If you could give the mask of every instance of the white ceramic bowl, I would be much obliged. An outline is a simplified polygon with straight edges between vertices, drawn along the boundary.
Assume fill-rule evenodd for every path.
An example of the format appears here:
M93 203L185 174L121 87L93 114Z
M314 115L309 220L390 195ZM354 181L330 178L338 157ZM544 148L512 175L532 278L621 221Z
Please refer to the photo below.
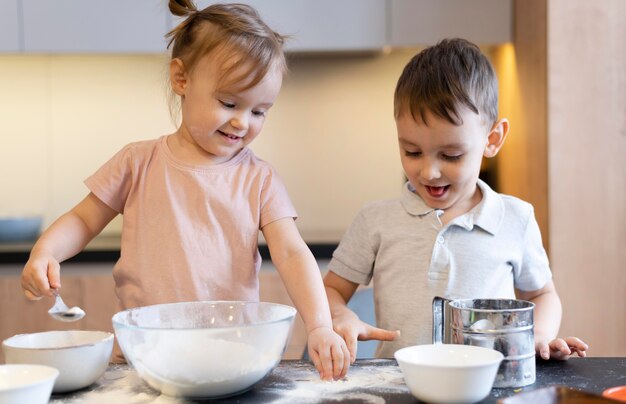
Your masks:
M59 370L60 374L54 385L53 393L59 393L72 391L88 386L94 382L106 371L112 350L114 337L112 333L100 331L68 330L70 331L54 331L17 335L3 341L2 346L7 364L39 364L53 367Z
M166 395L199 398L215 398L237 394L247 390L267 375L281 359L288 341L296 311L293 307L265 302L209 301L155 305L122 311L113 316L113 324L118 341L126 358L137 371L140 377L155 389Z
M51 395L53 385L59 374L58 370L49 366L35 365L20 365L8 364L6 365L0 365L0 404L14 404L18 403L39 404L43 404L48 403Z
M470 403L479 401L487 397L493 385L500 364L504 355L496 350L475 346L444 344L418 345L404 348L395 352L395 357L402 371L406 383L414 396L422 401L444 403Z

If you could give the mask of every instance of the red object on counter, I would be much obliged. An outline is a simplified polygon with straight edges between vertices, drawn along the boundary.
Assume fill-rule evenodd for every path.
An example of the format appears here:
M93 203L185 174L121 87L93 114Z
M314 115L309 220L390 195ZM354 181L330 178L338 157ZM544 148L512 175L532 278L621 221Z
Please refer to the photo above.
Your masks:
M626 385L622 386L618 386L614 387L604 390L602 394L604 397L624 402L626 402Z

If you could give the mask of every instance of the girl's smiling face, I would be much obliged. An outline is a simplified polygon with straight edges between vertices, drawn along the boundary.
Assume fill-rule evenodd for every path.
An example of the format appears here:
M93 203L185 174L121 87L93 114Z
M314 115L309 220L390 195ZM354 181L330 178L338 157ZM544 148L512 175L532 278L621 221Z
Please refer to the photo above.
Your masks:
M462 124L458 126L431 113L426 114L427 125L420 119L414 119L410 113L403 113L396 120L402 166L408 179L418 194L429 207L446 211L445 215L448 221L467 212L479 203L482 197L477 185L482 158L495 156L502 145L508 129L508 122L504 120L497 121L491 130L482 117L465 108L459 110Z
M180 142L187 150L186 159L213 164L221 163L229 160L243 148L252 142L260 132L268 112L278 95L282 84L283 72L278 66L271 68L260 82L249 89L239 90L235 87L231 88L222 88L219 81L220 73L219 57L209 55L200 60L192 72L186 72L179 59L171 62L171 80L174 91L181 96L181 105L182 121L177 133ZM240 70L235 70L233 74L237 76Z

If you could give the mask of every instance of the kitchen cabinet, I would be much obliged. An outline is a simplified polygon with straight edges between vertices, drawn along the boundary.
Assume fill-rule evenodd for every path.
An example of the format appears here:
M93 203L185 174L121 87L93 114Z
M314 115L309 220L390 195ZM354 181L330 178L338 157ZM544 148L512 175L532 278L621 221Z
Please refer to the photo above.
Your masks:
M2 0L0 3L0 52L17 52L21 50L20 39L21 33L20 4L17 0Z
M386 12L387 2L383 0L319 0L315 1L307 0L245 0L228 2L242 2L250 5L256 9L266 23L276 31L284 35L291 35L285 46L286 51L296 52L370 51L375 50L381 50L386 44ZM205 0L196 2L199 9L218 2ZM179 22L179 18L172 18L172 28Z
M242 0L258 10L262 18L276 31L289 36L285 49L289 52L381 52L386 46L409 47L431 44L444 37L459 36L483 45L511 42L512 0L296 0ZM61 53L162 53L166 51L165 34L180 22L180 18L172 16L165 0L135 0L130 2L122 0L5 0L0 7L0 52ZM198 0L197 5L200 9L216 2L212 0Z
M512 41L513 0L390 0L389 4L390 32L389 45L393 47L401 47L424 46L433 44L444 38L451 37L461 37L481 45L501 44Z
M164 37L167 27L167 10L165 2L160 0L104 0L21 0L23 14L24 44L24 52L61 53L152 53L164 52L166 43Z

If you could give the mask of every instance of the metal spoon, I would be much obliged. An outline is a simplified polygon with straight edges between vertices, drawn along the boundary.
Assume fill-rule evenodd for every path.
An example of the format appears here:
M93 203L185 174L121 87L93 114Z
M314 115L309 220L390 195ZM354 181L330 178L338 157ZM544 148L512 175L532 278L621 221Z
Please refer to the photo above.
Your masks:
M50 316L57 320L67 322L71 322L79 320L84 317L86 313L79 307L75 306L70 309L64 302L61 297L57 289L53 289L52 291L55 296L55 303L51 309L48 312Z

